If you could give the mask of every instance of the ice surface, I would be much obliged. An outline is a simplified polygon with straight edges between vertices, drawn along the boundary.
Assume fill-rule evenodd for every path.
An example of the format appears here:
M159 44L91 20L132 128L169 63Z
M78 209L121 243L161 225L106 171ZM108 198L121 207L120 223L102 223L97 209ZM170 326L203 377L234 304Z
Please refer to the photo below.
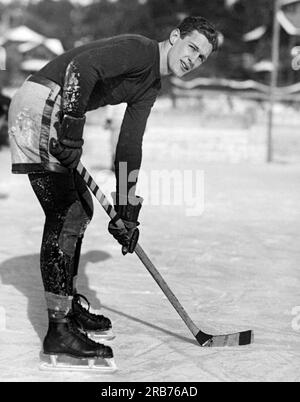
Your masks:
M42 210L33 195L27 177L10 175L10 159L7 149L0 152L0 193L8 195L0 199L1 230L0 255L0 381L273 381L300 381L300 307L300 271L300 217L299 164L237 164L201 162L196 153L189 153L190 142L200 147L197 138L204 136L202 127L180 125L178 118L169 132L162 115L154 114L145 137L143 168L147 173L152 169L199 169L205 172L205 211L201 216L187 217L185 206L144 206L141 213L141 244L190 316L203 331L219 334L251 329L255 330L255 344L247 347L219 349L201 349L191 334L136 256L122 256L118 246L106 232L107 216L95 205L95 216L87 232L83 248L79 282L79 291L88 297L96 310L102 306L103 313L112 319L116 338L112 344L119 371L114 374L102 376L96 373L46 373L39 371L41 344L46 331L47 319L39 267L39 250L43 226ZM89 124L87 128L84 162L96 178L100 167L109 167L109 140L107 134L96 124ZM181 144L175 153L172 147L175 137ZM158 143L164 154L156 151Z

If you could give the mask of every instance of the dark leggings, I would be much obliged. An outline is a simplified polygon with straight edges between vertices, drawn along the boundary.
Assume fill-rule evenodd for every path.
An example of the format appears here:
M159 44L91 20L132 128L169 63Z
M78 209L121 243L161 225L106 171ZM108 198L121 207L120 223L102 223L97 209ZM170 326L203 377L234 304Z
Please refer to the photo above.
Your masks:
M32 187L45 214L45 222L40 256L41 272L45 291L64 296L73 294L73 277L77 275L82 238L85 230L93 215L93 204L91 196L83 180L76 171L74 173L66 174L47 172L32 174L28 175Z

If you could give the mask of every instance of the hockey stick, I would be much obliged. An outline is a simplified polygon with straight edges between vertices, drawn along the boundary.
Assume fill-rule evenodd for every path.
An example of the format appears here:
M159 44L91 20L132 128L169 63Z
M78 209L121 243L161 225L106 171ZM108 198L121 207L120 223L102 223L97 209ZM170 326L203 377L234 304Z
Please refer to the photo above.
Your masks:
M168 299L194 336L199 344L206 347L240 346L251 344L255 338L252 330L225 335L212 335L202 332L194 323L188 315L178 300L154 265L138 243L134 251L162 290ZM81 162L80 162L77 167L78 172L94 195L111 219L116 218L117 214L114 209L91 176ZM120 217L114 223L124 229L124 224Z

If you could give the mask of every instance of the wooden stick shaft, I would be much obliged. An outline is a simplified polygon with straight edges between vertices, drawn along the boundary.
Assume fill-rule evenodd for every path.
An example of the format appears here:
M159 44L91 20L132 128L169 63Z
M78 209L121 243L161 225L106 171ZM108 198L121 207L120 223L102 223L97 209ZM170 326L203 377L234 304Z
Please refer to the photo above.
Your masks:
M168 299L194 336L195 336L199 333L199 329L194 323L188 315L180 303L163 278L154 265L145 252L139 244L137 244L135 250L136 254L149 272ZM117 214L116 213L113 207L108 200L81 162L80 162L77 167L78 172L84 180L87 185L94 195L111 219L115 218ZM117 219L116 224L121 227L124 227L124 223L121 219Z
M168 299L187 326L194 336L198 335L199 329L194 323L188 315L179 301L161 275L154 265L145 252L139 244L136 245L135 252L136 254L147 269L156 282Z

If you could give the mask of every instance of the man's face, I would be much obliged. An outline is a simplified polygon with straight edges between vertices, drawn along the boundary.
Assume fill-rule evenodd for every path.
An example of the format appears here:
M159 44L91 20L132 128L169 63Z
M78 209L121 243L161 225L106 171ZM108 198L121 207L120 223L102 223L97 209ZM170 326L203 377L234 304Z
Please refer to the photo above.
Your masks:
M177 29L170 34L170 42L172 46L168 54L168 66L169 72L180 78L189 72L199 67L210 55L213 49L207 38L196 30L192 31L193 32L182 39L180 37L180 31Z

